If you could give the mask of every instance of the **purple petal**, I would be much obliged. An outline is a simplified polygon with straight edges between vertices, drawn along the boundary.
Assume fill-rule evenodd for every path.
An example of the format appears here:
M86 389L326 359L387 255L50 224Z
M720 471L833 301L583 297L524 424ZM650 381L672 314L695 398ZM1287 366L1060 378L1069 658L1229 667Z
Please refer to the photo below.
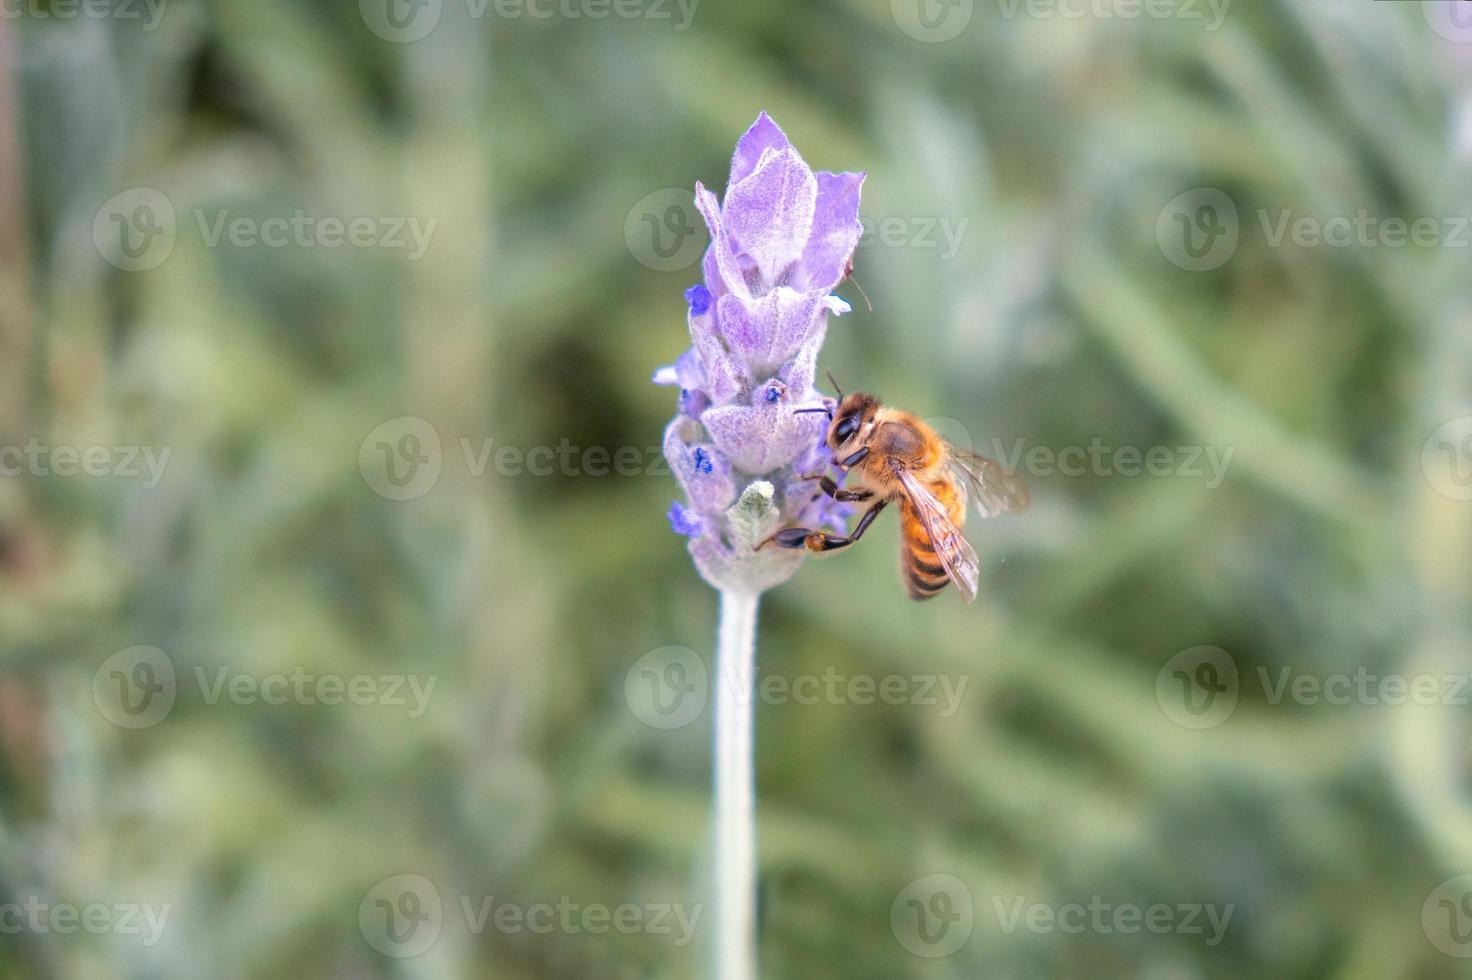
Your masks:
M793 413L791 404L785 399L772 403L766 403L763 388L752 394L759 404L752 406L730 405L709 409L700 417L714 443L738 469L753 475L764 474L788 464L820 440L826 428L826 420L820 415Z
M701 414L710 407L712 403L710 398L705 392L698 390L682 389L680 400L680 410L683 415L693 419L698 419Z
M694 509L709 514L724 511L735 499L735 487L731 477L729 461L712 445L703 443L689 444L684 440L693 424L682 417L672 422L666 429L664 451L667 460L684 489Z
M712 310L701 316L689 315L689 330L703 380L699 387L703 388L714 402L726 402L741 390L745 376L742 359L727 350L718 333L717 311Z
M815 328L796 351L786 361L779 372L780 379L787 384L800 400L806 398L803 393L812 392L816 374L816 363L826 335L827 313L820 313Z
M706 381L696 350L692 348L683 353L673 365L662 366L655 371L652 380L657 385L673 386L677 385L683 389L691 390L705 388Z
M705 534L689 541L688 549L700 573L708 582L715 583L723 582L728 579L734 555L730 549L720 542L716 536L711 534Z
M695 350L691 349L682 354L674 366L679 383L684 389L696 389L704 387L705 379Z
M821 172L815 175L818 187L811 234L802 255L803 287L810 289L830 290L844 277L848 263L857 246L863 231L859 218L861 189L866 175L862 173L837 173Z
M731 240L724 226L721 207L713 193L697 181L696 188L696 205L707 225L710 235L710 243L704 269L708 286L715 295L728 292L747 297L751 295L741 264L733 249Z
M782 150L767 150L755 171L747 178L728 189L722 213L726 231L755 263L764 283L770 286L777 284L787 268L801 256L810 236L818 188L817 180L797 152L790 147Z
M737 143L727 186L733 186L754 172L766 150L782 150L792 145L784 134L764 110Z
M755 302L746 301L734 295L723 297L718 306L721 333L731 350L744 358L755 376L774 368L787 359L818 329L826 308L826 298L820 294L803 294L786 287L780 287Z

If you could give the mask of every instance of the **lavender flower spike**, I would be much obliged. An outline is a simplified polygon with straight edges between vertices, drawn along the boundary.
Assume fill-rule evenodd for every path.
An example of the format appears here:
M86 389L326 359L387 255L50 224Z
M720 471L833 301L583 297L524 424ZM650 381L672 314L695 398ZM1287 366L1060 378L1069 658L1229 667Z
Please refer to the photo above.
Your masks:
M825 471L832 460L822 438L827 420L820 414L793 414L794 407L820 404L813 378L829 315L848 313L850 306L832 293L845 274L862 232L858 211L864 173L813 173L774 122L763 112L737 144L724 202L697 182L695 199L712 237L702 266L704 282L686 291L692 348L674 364L655 372L654 382L681 388L677 415L665 431L664 452L685 493L687 505L676 504L670 515L674 530L690 537L689 549L703 578L719 589L754 594L787 580L802 560L802 551L754 547L781 525L828 526L842 533L850 508L824 497L814 500L815 485L800 476Z

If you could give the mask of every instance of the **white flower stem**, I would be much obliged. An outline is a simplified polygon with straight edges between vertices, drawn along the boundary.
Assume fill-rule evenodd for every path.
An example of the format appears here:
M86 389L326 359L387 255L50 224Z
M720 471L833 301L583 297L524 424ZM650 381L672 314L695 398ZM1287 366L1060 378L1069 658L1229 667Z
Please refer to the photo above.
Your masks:
M755 797L753 716L755 699L755 633L759 595L722 590L716 664L714 773L715 813L716 979L721 980L755 980L756 948L755 912L756 904Z

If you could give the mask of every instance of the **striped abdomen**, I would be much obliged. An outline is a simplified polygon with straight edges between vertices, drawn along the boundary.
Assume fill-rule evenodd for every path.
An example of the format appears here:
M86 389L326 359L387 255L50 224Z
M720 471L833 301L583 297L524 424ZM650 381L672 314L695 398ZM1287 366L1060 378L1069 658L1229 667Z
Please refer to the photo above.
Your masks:
M932 542L924 522L909 498L901 498L901 570L910 597L919 600L928 599L940 594L948 584L949 578ZM946 509L951 520L958 529L964 526L965 504L948 479L939 479L927 484L927 488Z

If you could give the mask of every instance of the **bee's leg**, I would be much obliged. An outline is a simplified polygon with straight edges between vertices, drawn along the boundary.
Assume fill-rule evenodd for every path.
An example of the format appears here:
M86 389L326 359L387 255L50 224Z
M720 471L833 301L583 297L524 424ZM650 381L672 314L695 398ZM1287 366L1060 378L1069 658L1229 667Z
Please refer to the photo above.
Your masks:
M857 542L887 504L887 500L881 499L865 512L849 536L834 535L825 531L799 527L787 528L777 532L757 547L760 548L774 542L781 547L791 549L805 548L814 552L827 552L843 548Z
M826 475L820 476L806 477L806 479L813 479L818 481L823 493L840 502L859 502L869 500L874 496L873 491L866 489L841 489L834 480Z

